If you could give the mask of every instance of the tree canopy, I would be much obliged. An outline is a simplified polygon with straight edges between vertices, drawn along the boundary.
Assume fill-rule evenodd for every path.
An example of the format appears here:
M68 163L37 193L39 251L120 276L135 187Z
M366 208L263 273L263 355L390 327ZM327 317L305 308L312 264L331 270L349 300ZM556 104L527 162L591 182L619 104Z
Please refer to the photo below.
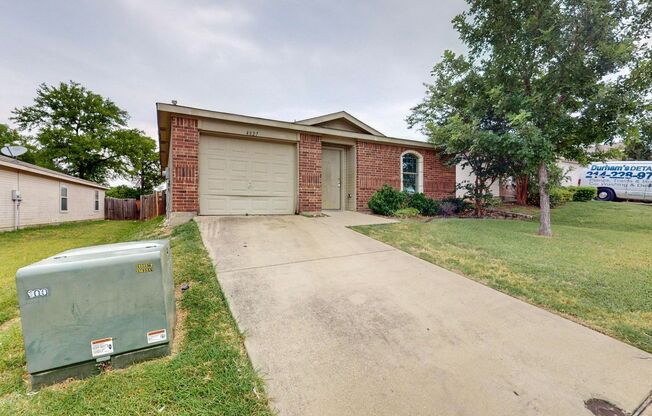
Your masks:
M632 110L633 97L638 96L630 75L641 63L649 47L643 39L648 34L649 4L628 0L518 0L507 2L496 0L467 0L469 10L453 18L453 24L468 49L468 56L456 56L448 50L432 72L435 84L427 85L426 99L414 108L408 123L422 127L436 146L455 152L455 133L484 131L509 145L488 150L493 154L507 148L516 168L538 172L541 214L540 234L551 236L548 189L548 166L561 157L582 161L587 159L592 145L608 142L622 132ZM468 148L477 148L488 135L473 133L475 139L469 140Z
M21 130L33 134L25 140L32 147L35 158L40 164L83 179L104 183L113 178L128 178L137 183L141 189L150 189L158 184L155 179L158 175L158 165L153 161L156 157L156 146L154 141L146 136L141 131L127 128L128 114L109 99L93 92L75 82L71 81L54 86L42 84L38 87L33 105L14 109L12 119Z

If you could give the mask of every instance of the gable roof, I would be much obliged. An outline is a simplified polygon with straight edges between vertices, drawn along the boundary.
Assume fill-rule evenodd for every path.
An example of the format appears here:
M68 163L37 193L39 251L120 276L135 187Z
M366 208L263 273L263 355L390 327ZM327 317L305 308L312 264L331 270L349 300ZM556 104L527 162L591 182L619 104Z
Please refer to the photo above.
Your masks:
M104 190L109 189L108 187L94 182L82 179L76 177L52 170L28 163L12 158L0 155L0 166L8 167L14 169L54 178L69 182L76 183Z
M356 127L363 133L371 134L377 136L385 136L385 135L365 123L354 117L345 111L340 111L338 112L332 113L307 119L296 121L296 123L304 125L328 127L329 123L335 121L343 121Z

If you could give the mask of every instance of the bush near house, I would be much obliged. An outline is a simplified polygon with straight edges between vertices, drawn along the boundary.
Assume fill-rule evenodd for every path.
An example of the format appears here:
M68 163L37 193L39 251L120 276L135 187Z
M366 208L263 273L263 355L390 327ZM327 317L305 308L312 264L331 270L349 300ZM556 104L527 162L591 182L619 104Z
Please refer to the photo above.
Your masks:
M383 187L374 193L368 203L368 206L374 213L389 216L399 216L397 211L407 209L413 209L418 213L410 216L420 215L427 216L460 214L472 209L472 205L463 199L454 197L449 197L439 201L428 197L422 193L409 194L398 190L388 185L384 185ZM446 203L446 209L442 211L442 206ZM404 211L403 215L413 211Z
M442 199L442 203L448 203L452 205L454 214L461 214L465 212L469 211L473 209L473 205L467 201L462 198L454 197L449 197Z
M583 187L576 187L573 195L572 200L576 202L584 202L589 201L593 199L597 196L597 188L593 187L581 186Z
M421 215L426 216L433 216L438 215L440 202L428 197L422 193L416 193L407 196L407 207L416 209Z
M402 208L394 212L393 216L400 218L409 218L418 216L420 213L419 209L407 207L409 208Z
M404 207L407 198L407 194L391 187L388 185L383 185L383 187L374 193L368 202L368 206L374 213L382 215L391 216L398 210Z
M556 208L570 201L580 201L578 202L587 201L594 198L594 194L592 198L585 199L575 199L575 195L580 188L590 188L588 187L570 187L566 188L562 187L552 187L549 191L550 204L551 208ZM533 192L528 194L527 203L533 206L539 206L539 192ZM583 191L580 198L583 198L586 191Z

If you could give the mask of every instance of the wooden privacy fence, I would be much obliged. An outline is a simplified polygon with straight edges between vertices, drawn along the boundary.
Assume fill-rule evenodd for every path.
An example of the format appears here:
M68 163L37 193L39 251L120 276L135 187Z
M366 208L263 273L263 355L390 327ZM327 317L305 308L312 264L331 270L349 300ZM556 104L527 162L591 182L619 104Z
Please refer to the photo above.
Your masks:
M161 192L156 192L149 195L142 195L140 198L140 220L146 220L151 219L159 216L165 214L166 208L165 193Z
M165 192L156 192L153 194L147 195L143 195L138 199L122 199L105 197L105 218L112 220L147 220L165 214L166 210Z
M112 220L136 220L140 219L140 212L137 201L136 199L120 199L107 197L105 200L105 218Z

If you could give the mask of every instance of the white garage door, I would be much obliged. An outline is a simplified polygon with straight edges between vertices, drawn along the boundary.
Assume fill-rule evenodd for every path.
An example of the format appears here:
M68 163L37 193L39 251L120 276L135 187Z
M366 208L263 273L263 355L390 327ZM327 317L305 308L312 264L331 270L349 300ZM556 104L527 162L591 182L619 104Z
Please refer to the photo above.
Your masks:
M291 144L208 136L202 136L200 140L199 157L199 191L200 215L286 214L293 214L295 210L296 146Z

